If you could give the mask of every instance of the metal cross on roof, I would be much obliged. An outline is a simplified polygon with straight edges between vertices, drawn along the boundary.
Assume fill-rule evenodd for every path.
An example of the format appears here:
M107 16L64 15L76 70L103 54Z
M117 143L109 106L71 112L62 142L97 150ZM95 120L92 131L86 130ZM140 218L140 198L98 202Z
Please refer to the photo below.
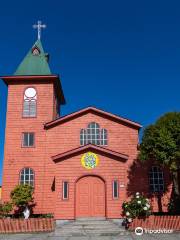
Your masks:
M38 21L37 26L36 24L32 26L34 27L32 28L36 29L37 27L38 31L38 40L42 39L41 38L41 28L46 28L46 26L44 23L43 25L41 21Z

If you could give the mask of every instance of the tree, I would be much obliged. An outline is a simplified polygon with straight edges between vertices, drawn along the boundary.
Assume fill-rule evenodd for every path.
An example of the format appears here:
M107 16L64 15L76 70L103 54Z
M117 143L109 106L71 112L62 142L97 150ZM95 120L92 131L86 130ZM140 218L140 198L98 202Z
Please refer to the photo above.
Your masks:
M11 195L12 202L14 205L20 208L23 207L24 209L28 209L28 204L33 201L33 187L29 185L26 184L24 185L21 184L21 185L16 186L14 190L12 191L10 197Z
M180 112L170 112L159 118L154 124L147 127L144 131L142 142L140 145L140 151L139 158L143 161L152 160L156 161L163 166L167 166L172 174L174 200L177 206L180 201L180 196L178 176L178 171L180 168Z

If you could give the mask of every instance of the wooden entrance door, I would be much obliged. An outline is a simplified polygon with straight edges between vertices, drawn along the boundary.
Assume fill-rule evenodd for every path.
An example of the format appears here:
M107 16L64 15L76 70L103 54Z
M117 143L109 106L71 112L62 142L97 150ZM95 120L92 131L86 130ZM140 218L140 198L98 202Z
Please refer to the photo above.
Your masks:
M105 217L105 185L103 181L99 178L94 176L88 176L82 178L77 182L76 187L76 217Z

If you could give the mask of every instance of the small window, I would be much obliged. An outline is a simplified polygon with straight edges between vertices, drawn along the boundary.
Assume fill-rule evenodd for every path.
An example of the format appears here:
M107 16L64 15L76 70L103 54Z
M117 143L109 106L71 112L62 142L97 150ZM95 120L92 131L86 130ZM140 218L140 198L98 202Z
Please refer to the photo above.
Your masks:
M24 147L33 147L34 145L34 133L23 133L23 138L22 142L23 140L22 145Z
M118 180L114 180L113 183L113 197L114 199L118 199L119 195L119 187Z
M159 166L152 166L149 173L149 177L150 191L153 192L163 192L164 190L164 180L163 173Z
M63 184L63 198L64 200L68 199L68 197L69 185L67 181L64 181Z
M32 169L30 168L25 168L21 170L20 175L20 184L24 184L23 185L27 184L33 186L34 186L34 173Z
M36 46L32 48L32 53L35 57L36 56L40 55L40 49Z

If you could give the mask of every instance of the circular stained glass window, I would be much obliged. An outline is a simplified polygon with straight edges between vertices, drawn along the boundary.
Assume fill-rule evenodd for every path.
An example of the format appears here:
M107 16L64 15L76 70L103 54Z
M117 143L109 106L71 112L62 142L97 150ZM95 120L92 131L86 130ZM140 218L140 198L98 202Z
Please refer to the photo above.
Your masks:
M99 163L99 159L97 155L91 152L88 152L84 154L83 155L81 158L81 163L84 168L89 169L93 169L97 167Z

